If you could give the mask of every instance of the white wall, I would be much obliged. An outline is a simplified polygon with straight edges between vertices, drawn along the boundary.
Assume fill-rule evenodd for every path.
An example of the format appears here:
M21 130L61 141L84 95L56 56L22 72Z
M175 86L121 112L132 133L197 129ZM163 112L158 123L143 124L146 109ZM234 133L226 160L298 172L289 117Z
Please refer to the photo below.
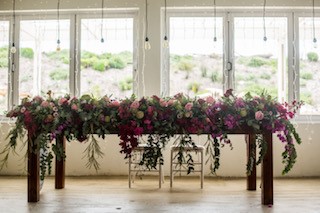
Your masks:
M101 165L101 170L97 173L92 169L85 168L86 159L82 159L83 154L86 144L82 144L77 142L68 143L67 149L66 172L67 175L126 175L128 168L123 158L124 156L119 153L120 149L118 136L107 136L106 141L101 141L101 145L105 154L104 158L100 159ZM145 83L146 95L160 94L160 63L161 47L160 43L161 39L160 24L161 24L160 9L165 3L161 0L149 0L149 34L152 44L152 49L146 54L145 75ZM318 140L320 137L320 124L306 124L298 124L298 131L302 137L303 145L297 146L298 154L298 161L288 176L320 176L320 157L319 153L320 149L320 144ZM244 138L243 136L230 136L233 142L234 150L230 151L226 146L222 151L221 167L217 174L224 176L245 176L246 152ZM38 16L38 12L33 10L40 10L45 13L56 8L56 1L50 0L35 1L33 0L16 0L16 6L17 10L29 11L31 15ZM140 24L139 34L143 35L144 0L105 0L105 6L108 8L139 8L139 26ZM61 9L71 10L94 9L100 7L101 1L99 0L88 1L84 0L63 0L61 3ZM21 151L18 151L19 156L15 156L11 155L8 163L8 167L0 171L0 175L13 175L24 174L20 169L23 168L21 159L25 152L25 148ZM310 9L312 2L311 0L268 0L268 7L302 8L306 7ZM239 7L248 10L252 7L261 8L263 1L251 0L244 0L242 1L234 0L217 1L218 7ZM168 0L168 7L203 7L208 6L212 7L213 0ZM281 172L283 168L281 161L281 153L283 149L283 145L277 140L274 141L274 176L281 176ZM7 142L5 138L8 131L9 125L3 122L0 126L0 150L2 150ZM0 15L10 12L12 5L12 0L0 0ZM169 175L169 152L167 149L164 156L165 162L165 174ZM143 48L139 49L140 60L139 58L140 70L143 65L142 58ZM206 174L209 174L208 164L206 167ZM142 90L142 84L139 89L141 96ZM198 142L205 142L205 137ZM142 36L138 42L143 42Z

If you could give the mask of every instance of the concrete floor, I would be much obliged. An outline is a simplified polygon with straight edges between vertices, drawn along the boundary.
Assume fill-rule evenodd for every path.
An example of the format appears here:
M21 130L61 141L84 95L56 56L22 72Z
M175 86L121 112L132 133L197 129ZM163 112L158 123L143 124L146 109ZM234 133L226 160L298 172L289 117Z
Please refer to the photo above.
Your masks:
M27 182L26 177L20 177L0 176L0 212L6 213L15 212L39 212L43 213L56 212L62 213L67 212L140 212L181 212L185 213L190 212L252 212L311 213L320 212L320 178L308 179L275 179L274 184L274 206L265 206L261 205L261 192L259 188L257 191L246 191L246 179L234 179L206 178L204 184L204 189L200 190L200 183L199 179L193 177L189 178L183 178L177 177L174 182L174 186L171 190L168 177L160 190L158 187L157 177L143 177L143 180L137 179L130 190L128 187L128 182L126 177L118 177L114 176L102 177L70 177L66 179L66 188L61 190L54 190L54 178L46 178L39 203L27 203ZM258 185L261 183L258 179Z

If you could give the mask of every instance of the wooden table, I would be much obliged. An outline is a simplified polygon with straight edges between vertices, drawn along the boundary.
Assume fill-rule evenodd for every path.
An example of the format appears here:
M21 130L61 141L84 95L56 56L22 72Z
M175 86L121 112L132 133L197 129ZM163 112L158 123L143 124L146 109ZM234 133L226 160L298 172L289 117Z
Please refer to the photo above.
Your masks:
M273 160L272 131L263 131L263 136L268 145L266 154L262 162L261 175L261 203L264 205L273 205ZM39 158L40 154L31 150L37 150L35 145L32 142L32 138L29 137L28 146L28 202L38 202L40 199L40 183L39 170L40 172ZM255 133L251 130L247 128L238 129L227 133L230 134L246 134L247 154L247 158L249 161L250 152L255 151ZM65 161L56 159L55 182L55 189L63 189L65 186ZM247 177L247 190L256 190L256 166L254 166L250 176L249 174ZM66 141L64 137L57 137L56 142L56 146L63 146L63 150L65 148Z

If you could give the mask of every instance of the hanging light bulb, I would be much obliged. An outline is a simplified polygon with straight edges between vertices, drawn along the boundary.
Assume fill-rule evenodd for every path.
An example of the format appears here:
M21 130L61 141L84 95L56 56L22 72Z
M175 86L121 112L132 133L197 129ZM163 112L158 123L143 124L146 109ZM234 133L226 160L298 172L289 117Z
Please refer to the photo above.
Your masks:
M145 34L146 34L144 46L145 50L149 50L151 49L151 45L148 37L148 0L145 0L145 23L146 21L145 26Z
M313 47L316 48L317 48L317 40L315 36L315 1L313 0L312 3L313 3L312 7L312 11L313 15L312 21L313 27L312 25L313 35Z
M214 36L213 41L216 42L217 42L216 31L217 27L216 26L216 0L214 0Z
M104 18L104 0L102 0L101 13L101 41L100 39L101 43L104 43L103 32Z
M60 45L61 41L60 43L60 39L58 39L57 42L57 46L56 51L60 51L61 50Z
M263 28L264 34L263 41L267 42L265 41L267 41L266 30L265 16L266 10L266 2L267 4L266 0L264 0L263 11Z
M13 55L14 54L18 51L17 50L15 46L15 42L14 44L15 40L15 24L16 20L15 7L15 0L13 0L13 30L12 32L13 36L12 40L13 39L12 45L10 49L10 51Z
M57 31L58 37L57 42L57 46L56 51L60 51L61 50L60 43L61 45L60 36L60 0L58 0L57 5L57 29L58 27Z
M13 42L10 50L10 52L13 54L17 53L15 52L17 51L14 43Z
M163 46L165 48L169 48L169 41L167 37L167 36L164 37Z
M150 50L151 49L151 45L149 41L149 38L147 37L145 38L145 42L144 46L145 50Z
M167 35L167 0L164 0L165 7L163 8L165 9L164 14L164 26L165 34L163 43L163 47L165 48L169 48L169 41Z

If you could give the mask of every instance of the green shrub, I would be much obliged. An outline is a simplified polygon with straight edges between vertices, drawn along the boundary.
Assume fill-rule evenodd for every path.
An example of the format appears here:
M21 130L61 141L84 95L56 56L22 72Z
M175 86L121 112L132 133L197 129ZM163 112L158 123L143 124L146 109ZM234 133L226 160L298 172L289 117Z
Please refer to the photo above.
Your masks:
M69 71L66 69L56 69L52 71L51 71L49 75L52 80L57 80L55 81L63 80L67 80L69 76Z
M179 61L178 64L178 68L179 70L187 72L186 79L190 78L189 77L189 74L192 70L194 68L194 64L189 60L183 59Z
M301 92L300 95L300 100L304 101L306 104L310 104L311 105L313 104L312 95L310 92Z
M96 62L95 60L92 66L93 69L97 71L104 72L106 69L107 65L106 60L101 59L97 59Z
M121 91L125 91L132 90L132 88L133 84L132 86L133 81L132 77L127 77L129 78L125 78L125 79L120 81L119 84L120 89Z
M55 51L46 53L46 54L49 58L53 60L57 60L61 61L65 64L69 64L69 50L64 49L64 50L59 51Z
M8 48L6 47L1 47L0 50L0 68L7 68L8 66Z
M309 52L308 54L307 52L307 57L310 62L317 62L318 60L318 54L315 52Z
M22 48L21 47L20 52L21 57L32 59L34 58L34 52L32 48Z
M271 79L271 75L267 73L262 73L260 76L261 79L270 80Z
M122 69L127 66L126 65L126 64L119 56L115 55L116 56L113 56L109 59L108 64L110 68L121 69Z
M94 58L92 57L98 58L97 54L87 51L83 50L85 51L81 51L81 60L83 59Z
M211 74L210 78L213 83L216 82L221 82L222 80L222 74L217 71L213 71Z
M303 71L301 73L301 78L305 80L312 80L313 78L313 74L311 72L307 72Z
M117 54L125 63L126 64L132 64L133 62L133 56L132 52L126 51L122 51L124 52L119 52L121 53Z
M260 57L254 56L252 57L250 57L249 62L248 60L247 66L252 67L260 67L269 63L268 62L266 59Z
M195 94L198 93L198 92L200 88L200 84L197 82L193 82L188 85L188 89L189 91L193 91Z
M262 94L262 92L265 92L273 97L277 97L278 96L277 89L276 87L270 87L266 88L263 86L259 84L253 83L246 85L243 92L245 93L249 92L253 95L258 95L258 96Z
M93 66L99 59L95 56L94 56L90 58L81 58L81 66L85 67L83 68L93 67Z
M207 67L203 65L200 67L201 71L201 76L203 77L207 77Z

